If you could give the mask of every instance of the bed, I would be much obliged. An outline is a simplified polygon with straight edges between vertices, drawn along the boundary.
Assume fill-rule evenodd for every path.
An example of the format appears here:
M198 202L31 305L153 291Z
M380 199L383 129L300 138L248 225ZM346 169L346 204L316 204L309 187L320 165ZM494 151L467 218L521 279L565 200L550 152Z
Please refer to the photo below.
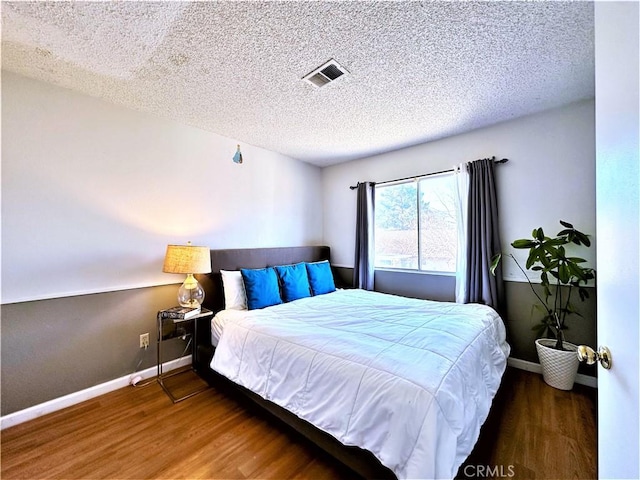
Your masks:
M220 271L328 260L329 247L302 247L289 249L212 250L212 274L203 279L210 303L205 305L217 312L210 326L198 326L196 369L213 384L231 384L365 477L430 478L452 478L473 448L499 385L509 352L502 319L487 306L424 301L353 289L345 289L254 310L222 309Z

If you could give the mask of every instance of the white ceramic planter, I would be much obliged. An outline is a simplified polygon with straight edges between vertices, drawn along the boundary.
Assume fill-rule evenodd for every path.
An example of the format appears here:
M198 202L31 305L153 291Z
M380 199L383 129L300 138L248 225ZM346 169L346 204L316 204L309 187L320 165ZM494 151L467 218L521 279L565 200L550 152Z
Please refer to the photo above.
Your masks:
M577 346L568 342L562 342L566 351L557 350L552 347L556 344L556 339L537 339L535 343L542 370L544 381L549 385L562 390L571 390L573 386L579 365L579 361L577 355Z

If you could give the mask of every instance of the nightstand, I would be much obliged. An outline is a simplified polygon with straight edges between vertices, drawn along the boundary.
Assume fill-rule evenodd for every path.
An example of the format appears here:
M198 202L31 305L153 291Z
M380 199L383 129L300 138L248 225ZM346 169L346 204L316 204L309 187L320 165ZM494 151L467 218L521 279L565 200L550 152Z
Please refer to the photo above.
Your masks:
M185 353L191 347L192 358L195 354L194 337L195 339L197 334L197 319L213 316L213 312L207 309L202 308L200 313L188 319L183 319L163 318L160 311L157 315L157 381L174 404L191 397L209 388L209 385L199 385L198 388L191 390L179 396L175 396L171 389L165 382L166 379L178 375L194 371L194 363L187 367L179 368L171 371L165 374L163 371L163 344L172 339L178 338L189 339L184 350Z

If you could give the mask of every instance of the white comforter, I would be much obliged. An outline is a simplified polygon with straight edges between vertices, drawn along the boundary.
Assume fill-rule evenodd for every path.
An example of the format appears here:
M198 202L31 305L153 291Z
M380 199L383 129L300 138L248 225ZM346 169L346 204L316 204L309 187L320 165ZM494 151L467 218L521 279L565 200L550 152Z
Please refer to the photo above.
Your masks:
M502 321L492 308L475 304L466 305L418 300L359 290L340 290L330 294L303 299L261 310L223 312L225 327L210 367L228 378L292 412L332 435L345 445L355 445L370 451L400 478L452 478L473 448L505 369L509 350Z

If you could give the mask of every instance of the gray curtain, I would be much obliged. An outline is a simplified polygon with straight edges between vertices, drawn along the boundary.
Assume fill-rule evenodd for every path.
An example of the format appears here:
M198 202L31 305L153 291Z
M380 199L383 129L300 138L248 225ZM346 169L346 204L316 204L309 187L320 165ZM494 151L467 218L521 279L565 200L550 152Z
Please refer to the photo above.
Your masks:
M368 290L373 290L374 286L374 215L375 193L375 184L371 182L358 183L357 192L356 238L353 283L355 287Z
M504 285L501 272L497 268L495 277L489 271L492 256L501 251L497 202L497 195L494 172L495 166L493 159L483 159L468 163L469 175L467 270L465 303L482 303L490 306L500 313L504 313Z

